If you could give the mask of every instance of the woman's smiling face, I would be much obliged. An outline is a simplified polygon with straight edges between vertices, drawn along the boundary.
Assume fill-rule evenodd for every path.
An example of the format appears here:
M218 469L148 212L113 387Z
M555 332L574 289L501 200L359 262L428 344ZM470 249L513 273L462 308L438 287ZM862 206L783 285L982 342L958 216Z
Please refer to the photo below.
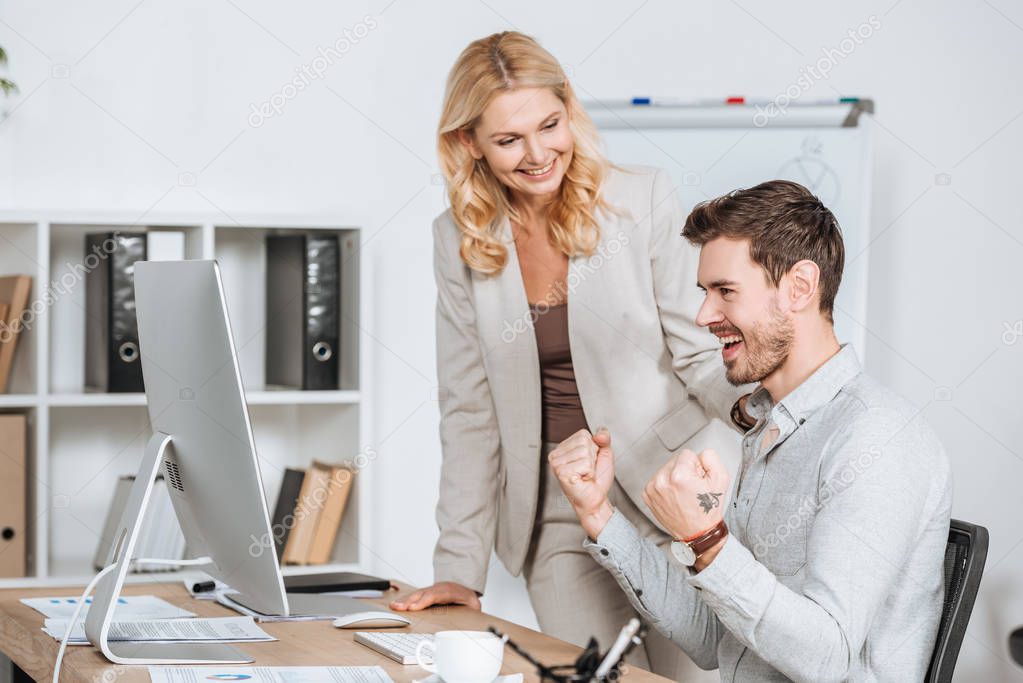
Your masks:
M474 157L485 159L495 177L517 197L523 199L551 197L557 192L572 159L574 140L568 124L568 113L563 102L548 88L522 88L503 92L495 97L485 109L471 139L466 140Z

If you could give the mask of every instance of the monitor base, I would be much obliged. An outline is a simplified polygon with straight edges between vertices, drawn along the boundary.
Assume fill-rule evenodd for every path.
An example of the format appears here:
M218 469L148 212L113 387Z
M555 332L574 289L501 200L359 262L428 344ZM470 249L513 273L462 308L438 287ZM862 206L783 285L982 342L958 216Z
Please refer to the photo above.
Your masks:
M179 665L183 664L200 665L222 665L249 664L255 661L253 657L230 645L217 643L151 643L132 641L108 642L104 654L112 661L118 664L135 665Z

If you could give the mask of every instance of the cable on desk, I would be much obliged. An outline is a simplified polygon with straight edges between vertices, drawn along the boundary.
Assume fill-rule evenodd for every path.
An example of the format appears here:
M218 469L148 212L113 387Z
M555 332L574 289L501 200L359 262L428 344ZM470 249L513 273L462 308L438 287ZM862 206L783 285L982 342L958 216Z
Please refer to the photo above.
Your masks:
M70 636L80 616L82 608L91 593L102 577L117 567L118 563L114 562L96 574L86 587L76 606L60 644L55 662L52 683L59 683L59 674L62 662ZM158 558L137 558L131 562L135 563L144 563L179 566L204 565L214 563L210 556L185 560L179 559L175 560Z

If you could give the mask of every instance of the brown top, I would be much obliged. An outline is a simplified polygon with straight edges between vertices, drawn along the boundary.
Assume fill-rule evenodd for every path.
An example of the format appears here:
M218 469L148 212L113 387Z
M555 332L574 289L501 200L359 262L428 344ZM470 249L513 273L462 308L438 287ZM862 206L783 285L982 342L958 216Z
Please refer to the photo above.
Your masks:
M531 305L534 315L534 327L538 350L540 368L542 407L542 439L546 442L559 443L581 429L586 429L587 425L575 378L569 339L567 303L551 306Z

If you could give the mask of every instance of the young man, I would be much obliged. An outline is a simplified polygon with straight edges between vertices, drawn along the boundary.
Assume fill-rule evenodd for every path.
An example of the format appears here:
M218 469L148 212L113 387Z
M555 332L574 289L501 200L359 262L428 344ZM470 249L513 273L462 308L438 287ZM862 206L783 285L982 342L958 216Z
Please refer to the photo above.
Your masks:
M792 182L772 181L697 205L684 226L683 237L702 247L697 283L707 294L696 321L720 338L728 379L735 384L760 382L744 408L757 422L744 438L742 465L729 501L729 475L713 451L678 453L647 483L643 501L674 539L670 557L644 538L607 501L615 466L610 434L578 432L550 454L551 465L590 539L584 544L596 560L612 573L642 616L682 647L702 668L720 668L722 681L920 681L924 678L935 641L943 601L943 560L949 525L951 496L949 465L939 440L913 407L862 373L853 348L837 344L832 314L844 262L842 237L834 216L806 188Z

